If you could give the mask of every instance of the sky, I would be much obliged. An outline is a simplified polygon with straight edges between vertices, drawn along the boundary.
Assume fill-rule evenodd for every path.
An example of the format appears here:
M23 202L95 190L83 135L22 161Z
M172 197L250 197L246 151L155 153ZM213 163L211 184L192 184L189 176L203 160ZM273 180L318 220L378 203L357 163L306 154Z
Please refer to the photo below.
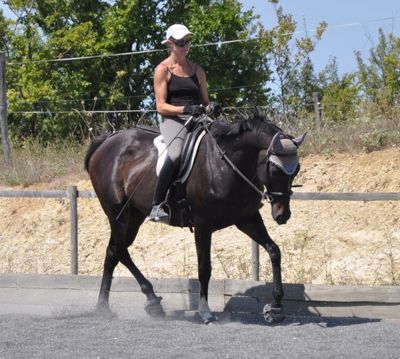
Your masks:
M298 25L298 30L304 30L304 22L310 35L312 35L311 30L315 29L322 20L328 23L328 28L315 50L311 56L316 72L321 71L329 62L331 58L336 57L340 75L357 69L355 51L360 51L364 59L368 58L370 49L377 43L378 28L382 28L387 33L391 32L400 37L400 0L280 0L279 4L283 7L285 13L291 14ZM267 0L242 0L244 9L253 8L254 13L261 15L260 22L268 29L272 28L276 23L273 7ZM389 17L396 17L393 19L381 20Z
M322 20L328 23L328 28L311 57L316 71L321 71L333 57L337 58L339 73L343 74L357 69L354 51L360 51L364 59L368 58L369 50L377 41L378 28L382 28L386 33L393 32L396 36L400 36L400 0L280 0L279 3L283 8L285 12L291 14L298 25L298 30L302 31L304 22L310 35ZM276 21L272 5L266 0L241 0L244 9L253 8L254 13L259 14L261 23L268 29L276 25ZM1 7L8 18L12 16L1 0ZM386 19L392 17L395 19Z

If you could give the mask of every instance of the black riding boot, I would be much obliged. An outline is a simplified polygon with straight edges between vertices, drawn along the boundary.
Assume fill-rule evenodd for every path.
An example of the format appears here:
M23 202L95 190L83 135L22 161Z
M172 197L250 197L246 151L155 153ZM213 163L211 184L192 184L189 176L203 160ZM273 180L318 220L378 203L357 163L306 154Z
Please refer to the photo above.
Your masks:
M159 174L154 195L152 209L150 214L149 219L153 221L161 221L168 222L168 213L166 213L162 207L162 203L164 202L167 192L171 184L178 165L176 164L167 156L163 166Z

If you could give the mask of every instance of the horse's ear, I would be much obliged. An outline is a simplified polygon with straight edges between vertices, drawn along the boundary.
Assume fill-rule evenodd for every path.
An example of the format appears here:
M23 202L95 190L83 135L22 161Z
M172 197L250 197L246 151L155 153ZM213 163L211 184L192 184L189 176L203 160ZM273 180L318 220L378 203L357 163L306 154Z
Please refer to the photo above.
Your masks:
M300 136L293 139L292 140L298 148L301 144L302 144L307 134L307 132L304 133L304 134Z
M271 152L275 154L280 153L282 152L283 148L280 140L280 134L279 132L275 134L271 142L270 146Z

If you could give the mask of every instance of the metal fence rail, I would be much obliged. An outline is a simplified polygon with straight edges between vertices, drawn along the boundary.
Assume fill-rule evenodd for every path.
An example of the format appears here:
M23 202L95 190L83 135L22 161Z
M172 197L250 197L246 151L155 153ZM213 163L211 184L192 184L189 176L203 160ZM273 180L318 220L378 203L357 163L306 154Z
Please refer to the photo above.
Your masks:
M78 198L97 198L95 191L79 191L76 186L71 186L66 190L56 190L34 191L22 190L24 191L12 190L0 190L0 198L68 198L70 203L70 231L71 253L71 274L78 275ZM316 201L320 200L337 201L400 201L400 192L359 193L308 192L298 192L293 194L292 200L307 200ZM252 280L259 280L259 245L252 240Z

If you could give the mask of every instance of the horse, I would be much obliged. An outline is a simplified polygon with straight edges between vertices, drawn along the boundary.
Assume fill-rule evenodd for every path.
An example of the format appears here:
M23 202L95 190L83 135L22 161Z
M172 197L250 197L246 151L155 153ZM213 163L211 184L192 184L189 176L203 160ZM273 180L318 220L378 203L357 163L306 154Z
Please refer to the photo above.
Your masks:
M268 252L272 266L273 277L272 302L264 307L264 318L270 323L283 320L282 305L283 292L281 274L281 251L267 231L259 211L265 198L270 202L272 218L279 224L285 224L291 216L290 203L292 183L299 170L298 148L304 140L305 134L296 138L286 134L259 112L255 111L254 115L231 123L216 120L210 125L204 126L207 131L201 142L189 176L185 184L185 197L190 211L198 262L198 279L200 283L200 293L198 313L204 324L217 320L208 304L208 287L212 271L210 257L212 233L217 230L234 225ZM160 132L140 127L134 127L129 129L96 138L90 143L85 159L85 166L103 210L108 217L111 233L105 256L102 280L96 307L96 311L104 315L112 315L109 303L113 272L119 262L126 266L139 284L142 292L147 298L145 309L150 316L165 316L160 297L155 294L152 284L134 263L127 249L133 243L140 227L150 212L156 180L156 163L159 155L152 141Z

